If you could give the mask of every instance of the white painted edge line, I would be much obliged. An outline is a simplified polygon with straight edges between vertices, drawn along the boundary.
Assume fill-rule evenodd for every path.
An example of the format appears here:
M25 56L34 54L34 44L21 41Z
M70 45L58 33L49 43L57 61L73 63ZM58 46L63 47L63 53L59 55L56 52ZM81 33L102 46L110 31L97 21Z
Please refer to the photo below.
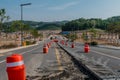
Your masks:
M103 48L105 48L116 49L120 50L120 47L116 47L110 46L104 46L98 45L98 47Z
M34 48L31 50L24 52L21 53L22 55L28 52L30 52L34 50L40 48L38 47L36 48ZM2 60L4 61L0 61L0 64L6 61L7 60Z
M112 58L119 60L120 60L120 58L118 57L113 56L105 54L105 53L100 52L92 50L89 51L94 52L98 54L106 56ZM76 47L79 48L81 47Z
M118 57L113 56L105 54L105 53L100 52L92 50L89 51L94 52L98 54L106 56L112 58L119 60L120 60L120 58Z
M35 48L34 48L31 50L24 52L21 53L22 55L28 52L30 52L36 49L41 48L39 47Z
M4 61L0 61L0 64L6 61L7 60L2 60Z

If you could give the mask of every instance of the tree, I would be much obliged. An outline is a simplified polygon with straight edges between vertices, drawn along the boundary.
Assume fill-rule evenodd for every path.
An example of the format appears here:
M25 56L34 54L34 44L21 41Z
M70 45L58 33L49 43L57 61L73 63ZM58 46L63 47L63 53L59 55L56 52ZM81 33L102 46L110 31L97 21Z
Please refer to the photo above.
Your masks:
M86 30L92 28L92 27L104 30L106 29L107 24L109 24L109 21L107 20L103 20L98 18L94 18L88 19L87 19L82 18L78 19L70 21L64 25L62 26L62 30L65 31L72 31L72 30L74 26L74 30Z
M41 35L39 35L37 30L36 29L32 29L34 30L31 30L31 33L34 38L34 41L36 37L37 38Z
M21 30L23 27L23 23L20 22L22 21L13 21L11 25L11 31L14 32L21 31Z
M4 25L4 26L3 25L3 23L9 20L11 18L8 16L6 16L6 12L5 9L0 9L0 36L1 38L1 33L3 30L4 32L6 28L4 30L3 26L4 27L9 27ZM6 34L6 39L7 37L7 32Z
M19 32L20 31L22 38L25 39L26 35L24 34L30 34L30 30L32 30L32 28L27 24L25 24L20 21L13 21L11 25L11 31L14 32ZM17 33L16 36L17 37L18 37Z
M0 30L2 30L3 26L2 26L4 22L8 21L10 18L9 16L6 16L6 12L5 9L0 9Z
M91 42L94 40L97 34L97 31L94 27L89 30L89 31L91 34Z
M71 34L67 34L66 37L73 42L78 38L76 33L69 33Z
M88 41L88 37L87 32L83 32L82 35L83 40L85 40L87 42Z
M109 24L107 28L107 30L110 34L114 35L112 34L115 34L119 35L120 38L120 22L115 22L110 24ZM118 44L118 43L117 42L117 44Z

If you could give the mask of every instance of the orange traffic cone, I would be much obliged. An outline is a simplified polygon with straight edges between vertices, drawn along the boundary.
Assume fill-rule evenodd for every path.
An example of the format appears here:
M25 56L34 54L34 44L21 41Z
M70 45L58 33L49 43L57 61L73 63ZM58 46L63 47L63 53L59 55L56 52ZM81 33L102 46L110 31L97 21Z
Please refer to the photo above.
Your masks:
M74 48L75 47L74 43L72 43L71 48Z
M48 48L50 48L49 42L47 45Z
M48 47L45 43L44 45L43 49L43 53L48 53Z
M88 53L90 49L88 44L85 44L84 48L84 52L87 53Z
M51 47L51 42L49 42L49 47Z
M68 46L68 43L66 41L65 45Z
M7 71L6 69L8 76L8 80L26 80L25 66L23 61L23 57L19 54L13 54L13 55L6 58L7 66Z

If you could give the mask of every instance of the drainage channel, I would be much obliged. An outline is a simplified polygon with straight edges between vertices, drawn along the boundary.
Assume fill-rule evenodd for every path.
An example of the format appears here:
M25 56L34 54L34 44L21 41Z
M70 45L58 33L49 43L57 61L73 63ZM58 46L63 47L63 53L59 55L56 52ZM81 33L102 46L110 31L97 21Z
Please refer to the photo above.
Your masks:
M91 61L84 60L86 59L82 57L86 57L84 56L76 56L70 53L72 52L69 51L63 46L58 43L59 46L70 56L71 56L72 61L76 64L74 65L77 65L78 69L89 77L89 79L87 80L120 80L120 76L119 78L114 72L107 68L99 64L94 63Z
M27 76L27 80L93 80L95 79L90 79L90 77L89 77L84 73L82 71L79 63L70 55L68 55L68 53L62 49L59 45L55 44L55 48L59 51L59 54L58 54L60 58L61 64L58 64L57 61L48 61L49 64L52 64L46 67L40 67L36 69L36 71L38 74L34 76ZM58 69L58 67L60 67L61 65L62 69Z

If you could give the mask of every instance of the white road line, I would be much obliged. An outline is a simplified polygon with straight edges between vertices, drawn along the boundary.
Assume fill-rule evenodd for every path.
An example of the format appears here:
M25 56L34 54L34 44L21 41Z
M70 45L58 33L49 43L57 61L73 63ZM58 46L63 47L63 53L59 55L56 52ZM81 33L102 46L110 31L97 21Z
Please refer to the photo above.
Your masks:
M2 60L4 61L0 61L0 64L6 61L7 60Z
M30 52L36 49L41 48L39 47L35 48L34 48L31 50L24 52L21 53L22 55L28 52Z
M113 56L105 54L105 53L100 52L92 50L91 51L91 52L95 52L95 53L106 56L112 58L120 60L120 58L118 57Z
M89 51L94 52L95 52L95 53L106 56L112 58L119 60L120 60L120 58L119 57L111 56L113 55L108 55L104 53L92 50ZM82 48L80 47L76 46L78 47L76 48Z
M36 49L40 48L41 47L36 47L38 48L35 48L31 50L24 52L21 53L22 55L28 52L30 52ZM6 61L7 60L2 60L4 61L0 61L0 64Z

